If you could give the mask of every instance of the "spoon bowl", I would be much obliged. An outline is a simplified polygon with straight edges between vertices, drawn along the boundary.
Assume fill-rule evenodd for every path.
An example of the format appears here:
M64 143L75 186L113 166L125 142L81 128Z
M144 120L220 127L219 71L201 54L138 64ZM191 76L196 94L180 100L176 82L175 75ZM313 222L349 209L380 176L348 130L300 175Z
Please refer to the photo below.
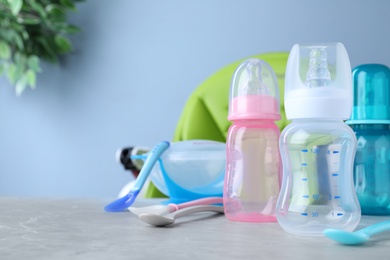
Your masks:
M368 241L370 237L366 234L361 232L350 232L342 230L334 229L327 229L325 230L324 231L324 235L329 238L339 243L347 245L355 245L364 243Z
M373 235L390 230L390 220L388 221L383 221L354 232L350 232L342 230L334 229L326 229L322 232L325 236L333 240L342 244L349 245L355 245L362 244L368 241L372 235Z
M159 227L164 226L170 225L174 223L176 219L168 217L159 215L158 215L146 213L143 213L139 215L139 219L151 225Z

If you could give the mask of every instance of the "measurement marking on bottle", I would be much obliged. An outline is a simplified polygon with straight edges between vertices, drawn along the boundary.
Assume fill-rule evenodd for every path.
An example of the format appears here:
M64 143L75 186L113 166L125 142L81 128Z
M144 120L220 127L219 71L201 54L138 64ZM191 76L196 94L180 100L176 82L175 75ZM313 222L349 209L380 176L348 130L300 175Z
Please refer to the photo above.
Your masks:
M309 198L309 195L304 195L301 197L305 198Z
M341 197L342 196L337 196L339 195L333 197L336 199L340 199Z
M307 166L309 164L305 163L301 163L301 166Z
M340 152L336 150L332 152L334 153L332 154L338 154Z
M303 181L307 181L309 179L307 178L302 178L301 180Z
M306 149L302 149L301 152L307 153L309 151Z
M331 175L335 177L339 175L338 173L334 173Z
M337 213L337 216L343 216L343 213Z
M301 213L302 216L308 216L308 213Z

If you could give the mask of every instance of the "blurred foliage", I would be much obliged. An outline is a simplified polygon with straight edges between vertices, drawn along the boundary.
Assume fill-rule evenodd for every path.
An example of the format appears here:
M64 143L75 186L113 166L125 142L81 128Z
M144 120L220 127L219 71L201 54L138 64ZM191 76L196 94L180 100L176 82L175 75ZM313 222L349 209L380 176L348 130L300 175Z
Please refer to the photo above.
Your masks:
M36 74L41 72L40 64L41 60L44 60L56 63L60 55L65 54L72 51L72 44L68 37L70 35L79 32L79 28L74 25L68 24L66 20L66 14L70 11L77 11L75 3L83 0L0 0L0 76L5 75L11 84L15 86L15 91L18 96L21 95L26 88L28 86L34 89L36 85Z

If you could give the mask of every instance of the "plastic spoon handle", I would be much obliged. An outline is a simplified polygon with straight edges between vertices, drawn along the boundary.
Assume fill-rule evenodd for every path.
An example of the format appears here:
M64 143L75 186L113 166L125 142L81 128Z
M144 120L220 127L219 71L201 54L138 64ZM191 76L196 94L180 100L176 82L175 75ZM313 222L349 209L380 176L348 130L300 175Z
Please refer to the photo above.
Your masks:
M223 203L223 198L219 197L211 197L207 198L204 198L191 201L185 203L177 204L171 203L167 205L157 205L142 207L128 207L129 211L136 215L139 215L143 213L146 213L158 215L162 215L174 212L180 209L186 208L188 207L200 205L221 204Z
M116 200L105 206L105 211L110 212L115 212L122 211L126 209L133 204L133 203L146 181L154 165L157 161L162 153L169 148L169 142L163 141L155 146L150 152L146 160L144 165L141 170L132 189L130 190L128 194L123 197Z
M203 206L195 206L179 210L175 212L165 216L150 214L141 214L139 215L139 219L151 225L158 226L158 227L163 226L170 225L174 223L175 219L192 214L197 212L212 211L220 213L224 213L224 211L223 206L222 206L201 205Z
M381 232L388 231L390 230L390 219L389 221L385 221L374 224L356 232L363 232L370 236L377 234Z
M153 167L161 155L165 150L169 148L169 142L163 141L155 146L149 153L149 154L141 170L131 191L136 191L141 190L147 179Z
M193 206L202 205L218 204L222 204L223 202L223 198L221 197L208 197L210 198L205 198L194 200L187 202L179 204L167 204L170 205L174 205L178 208L176 209L181 209Z
M199 212L210 211L221 213L224 213L224 209L223 206L204 205L200 205L198 206L194 206L190 207L180 210L177 211L168 215L167 217L169 217L173 219L176 219L185 216L195 213Z

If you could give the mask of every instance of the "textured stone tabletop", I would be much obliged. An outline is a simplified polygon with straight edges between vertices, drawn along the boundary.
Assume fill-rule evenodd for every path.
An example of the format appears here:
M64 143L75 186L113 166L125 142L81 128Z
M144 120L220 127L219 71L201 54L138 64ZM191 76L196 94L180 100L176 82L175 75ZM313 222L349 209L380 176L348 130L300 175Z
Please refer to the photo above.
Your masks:
M17 259L177 259L334 259L390 259L390 232L377 235L368 243L362 246L342 246L325 238L293 236L284 232L277 223L245 223L228 221L223 215L211 213L200 213L189 217L178 219L174 225L162 228L156 228L140 221L129 212L113 213L104 212L103 207L110 201L92 200L14 198L0 197L0 256L0 260ZM358 229L390 217L363 217ZM154 199L138 202L138 206L155 203Z

